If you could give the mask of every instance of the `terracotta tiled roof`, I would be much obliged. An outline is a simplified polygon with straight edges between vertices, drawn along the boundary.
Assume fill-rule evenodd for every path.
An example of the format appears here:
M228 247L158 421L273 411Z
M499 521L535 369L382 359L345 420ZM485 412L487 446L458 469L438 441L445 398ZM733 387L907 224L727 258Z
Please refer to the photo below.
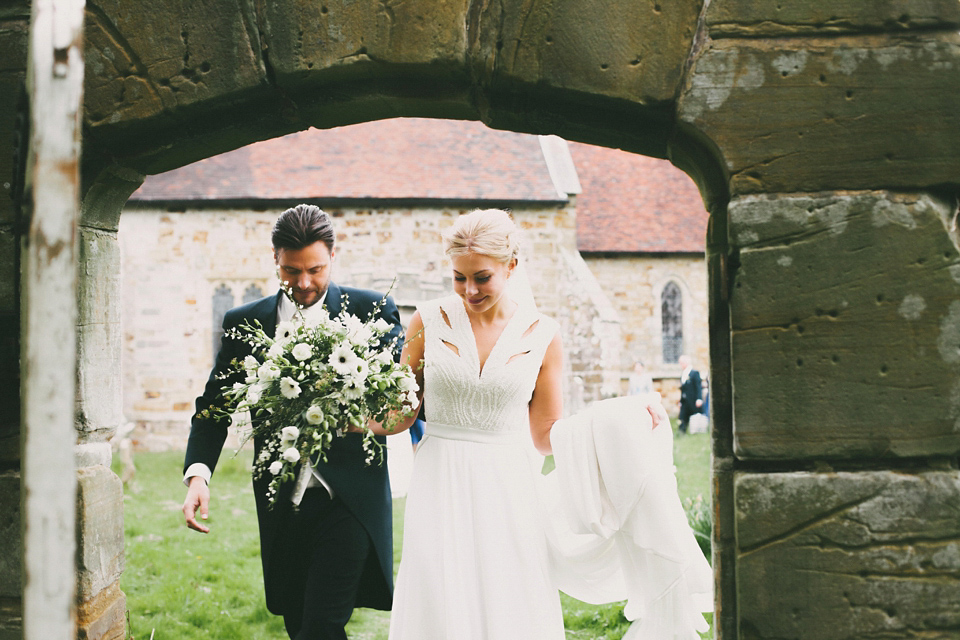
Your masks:
M131 199L137 200L196 201L265 199L278 200L352 198L523 201L562 201L552 182L537 136L492 130L478 122L423 119L393 119L325 130L310 130L254 144L162 174L149 177Z
M578 245L580 252L704 252L708 217L703 202L692 179L667 161L631 154L623 151L570 142L571 153L582 187L582 193L577 197Z

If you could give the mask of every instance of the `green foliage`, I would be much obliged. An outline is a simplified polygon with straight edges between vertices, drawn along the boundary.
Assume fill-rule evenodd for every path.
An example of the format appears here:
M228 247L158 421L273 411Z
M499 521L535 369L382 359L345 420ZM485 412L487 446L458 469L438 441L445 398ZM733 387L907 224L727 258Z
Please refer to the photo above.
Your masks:
M697 542L709 562L711 559L711 554L712 518L709 505L703 496L699 495L695 498L689 498L684 501L684 508L687 514L688 520Z
M131 640L148 640L153 632L155 640L276 640L286 637L281 619L267 612L264 602L255 507L250 479L252 456L247 449L234 456L224 452L211 485L210 533L205 535L186 529L181 511L184 488L181 474L182 452L136 454L137 476L125 490L126 568L120 584L127 597L130 625L128 632ZM590 605L561 594L567 637L600 640L620 639L629 625L622 613L623 603ZM680 497L692 505L697 503L697 496L709 495L709 435L696 434L676 438L675 457ZM390 613L359 608L347 626L351 640L386 640ZM394 500L395 569L399 564L401 553L404 499ZM710 516L707 508L698 518Z

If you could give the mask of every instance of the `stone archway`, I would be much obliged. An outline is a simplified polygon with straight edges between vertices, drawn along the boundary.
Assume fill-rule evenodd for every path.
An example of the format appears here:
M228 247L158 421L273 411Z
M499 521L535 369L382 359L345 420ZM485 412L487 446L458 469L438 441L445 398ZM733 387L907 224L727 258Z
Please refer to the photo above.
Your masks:
M80 258L81 262L77 425L80 442L91 453L119 423L116 224L121 206L145 173L158 172L258 140L313 126L326 127L401 115L478 119L495 128L548 134L670 159L698 182L712 216L708 238L710 282L717 633L723 638L951 636L960 630L956 506L960 493L960 257L956 227L956 195L960 181L960 113L954 107L960 84L960 6L949 0L893 0L882 7L819 1L791 5L725 0L578 2L355 2L343 0L306 4L219 1L193 7L161 0L146 7L118 0L87 5L87 70ZM80 566L82 611L81 630L108 627L95 612L116 609L119 548L101 554L102 565ZM81 493L120 505L100 458L81 456ZM94 522L81 512L81 538ZM8 25L7 42L21 33Z

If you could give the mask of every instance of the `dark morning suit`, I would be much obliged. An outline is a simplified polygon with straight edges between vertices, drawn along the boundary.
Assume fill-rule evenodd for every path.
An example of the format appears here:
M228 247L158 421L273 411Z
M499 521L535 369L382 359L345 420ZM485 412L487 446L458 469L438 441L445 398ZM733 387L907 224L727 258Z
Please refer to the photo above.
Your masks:
M701 399L702 390L700 373L697 370L691 369L686 380L681 383L681 390L679 417L679 423L678 427L681 432L687 433L688 423L691 416L700 412L700 407L697 406L697 400Z
M381 465L366 465L360 434L350 433L335 439L327 453L327 461L316 461L317 470L334 491L334 499L321 487L308 490L298 510L294 511L290 498L294 482L284 483L273 507L269 506L265 491L270 479L265 475L253 482L258 516L265 592L268 609L275 614L284 615L290 632L290 618L297 625L305 600L309 611L322 611L326 603L312 603L324 592L323 585L305 575L310 553L303 546L309 544L313 534L304 530L338 534L341 539L331 544L344 552L333 554L336 562L351 564L350 552L359 557L359 584L355 595L339 593L331 606L339 611L317 615L348 618L354 607L365 607L387 610L391 607L393 586L392 508L386 461ZM203 394L197 400L186 452L184 470L197 461L205 463L213 472L225 440L229 420L202 419L198 414L206 408L221 401L220 389L242 378L217 379L233 360L241 361L252 352L248 344L225 337ZM223 324L225 331L247 322L260 324L269 336L275 333L278 305L282 292L235 308L226 313ZM324 305L334 317L342 312L342 294L347 294L346 311L366 321L383 295L372 291L338 286L330 282ZM378 315L395 326L388 338L401 335L399 312L389 297ZM343 638L342 625L322 623L331 627L332 631L304 631L296 638ZM348 527L358 529L357 521L370 537L366 540ZM254 441L256 457L262 444L259 438ZM341 566L335 570L340 573L352 567ZM341 520L347 528L337 533ZM352 547L342 550L341 542Z

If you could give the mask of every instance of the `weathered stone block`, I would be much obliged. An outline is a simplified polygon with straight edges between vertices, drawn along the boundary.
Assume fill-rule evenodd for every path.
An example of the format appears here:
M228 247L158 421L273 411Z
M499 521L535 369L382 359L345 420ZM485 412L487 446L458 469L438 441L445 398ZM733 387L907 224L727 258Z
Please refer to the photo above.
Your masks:
M107 0L87 5L84 48L86 63L84 95L84 119L91 128L154 117L170 110L258 86L265 81L266 72L262 58L257 19L253 3L224 0L186 4L171 0L132 4L119 0Z
M116 233L81 227L78 303L77 424L81 439L88 437L99 439L109 437L123 419L120 389L121 334L120 323L120 251Z
M358 64L373 66L380 64L411 65L436 65L438 70L445 66L462 65L465 55L468 2L420 3L401 2L395 3L372 0L332 0L324 3L298 3L295 7L286 3L266 3L265 8L265 39L270 55L269 61L278 83L282 85L302 80L313 72L342 69Z
M80 214L80 224L84 227L117 233L121 211L132 193L143 183L145 176L137 171L117 165L111 165L106 167L90 181L85 193L83 193Z
M120 310L119 306L121 277L120 250L117 234L87 227L80 227L78 301L78 321L79 325L98 324L114 324L120 322Z
M714 0L709 4L706 14L706 22L712 38L728 36L769 37L857 32L898 31L935 28L955 30L960 23L960 4L953 0L885 0L881 2L864 2L860 0L808 0L801 2L757 2L753 0Z
M948 229L953 207L927 196L898 196L880 191L855 195L772 197L746 197L732 201L729 208L729 242L740 250L730 300L735 449L739 457L784 459L954 455L960 450L960 263L955 232Z
M20 389L20 316L19 303L16 299L17 283L19 276L19 265L17 261L17 248L18 240L10 228L0 227L0 461L11 463L19 459Z
M956 516L960 497L960 472L905 473L878 471L857 473L810 473L738 474L735 488L738 532L737 580L740 638L753 640L799 638L806 640L931 638L944 640L955 637L960 625L960 519Z
M0 598L0 640L23 640L22 613L22 603L19 596L14 598Z
M5 542L0 547L0 599L20 597L22 587L20 501L20 475L11 471L0 475L0 538Z
M78 545L77 549L78 601L87 603L118 580L124 568L123 501L122 483L117 475L104 465L79 469L77 473L78 485L77 517Z
M729 172L732 194L811 192L840 189L903 188L911 189L957 183L960 164L960 110L955 108L953 97L960 94L960 42L954 35L896 42L885 37L820 39L715 41L696 58L679 104L680 119L693 125L717 145Z
M25 76L27 52L27 39L28 21L0 22L0 140L7 142L14 140L14 133L21 91ZM12 191L11 178L13 174L14 152L0 154L0 193L4 196L0 205L0 225L12 224L13 219L13 204L10 198Z
M123 640L127 639L126 630L126 600L125 595L119 588L118 584L114 583L104 590L100 592L91 600L79 604L77 612L77 640Z
M472 52L475 65L496 81L509 80L613 97L643 104L674 100L697 29L697 22L702 3L698 0L679 0L668 2L657 0L591 0L575 2L531 2L512 0L508 2L488 3L481 11L478 46Z

